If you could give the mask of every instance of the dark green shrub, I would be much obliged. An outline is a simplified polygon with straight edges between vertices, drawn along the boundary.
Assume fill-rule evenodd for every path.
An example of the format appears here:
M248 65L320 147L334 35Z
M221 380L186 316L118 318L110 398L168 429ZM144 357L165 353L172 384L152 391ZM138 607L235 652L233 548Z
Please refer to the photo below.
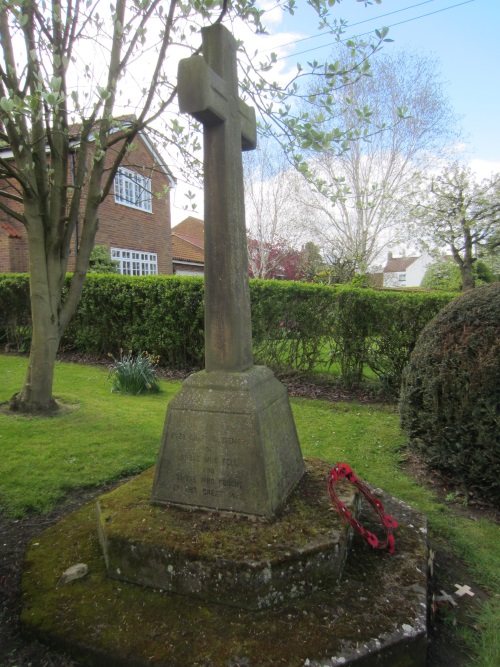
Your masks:
M370 346L370 337L376 328L377 315L374 300L375 294L372 290L349 287L340 287L335 290L334 307L334 314L330 342L330 356L333 362L337 362L340 367L341 380L344 385L350 388L357 386L361 383L363 376L363 367L367 360L368 351Z
M88 273L93 273L110 274L108 273L118 274L119 270L118 271L119 262L111 259L109 247L98 245L93 248L91 255L90 254Z
M449 294L431 294L416 292L397 292L391 291L374 291L370 297L375 316L371 331L371 337L367 346L365 362L381 382L388 396L398 396L403 370L407 364L419 336L425 326L453 297Z
M494 283L468 292L448 305L424 329L411 356L410 362L403 375L401 410L402 425L409 437L411 446L417 449L430 465L448 474L468 488L477 490L500 506L500 283Z
M63 344L67 347L72 346L79 351L98 356L104 356L109 353L118 356L120 348L136 351L146 350L159 357L163 366L183 369L198 368L202 365L204 356L203 309L203 279L194 277L158 276L138 277L93 274L87 276L80 304L63 338Z
M29 288L29 278L27 274L2 274L0 278L0 346L4 349L22 353L29 352L31 341L31 310Z
M301 374L310 373L318 362L328 360L321 357L325 354L325 342L331 334L333 315L333 290L327 286L289 281L256 280L250 280L254 357L256 363L267 365L280 374L293 372Z

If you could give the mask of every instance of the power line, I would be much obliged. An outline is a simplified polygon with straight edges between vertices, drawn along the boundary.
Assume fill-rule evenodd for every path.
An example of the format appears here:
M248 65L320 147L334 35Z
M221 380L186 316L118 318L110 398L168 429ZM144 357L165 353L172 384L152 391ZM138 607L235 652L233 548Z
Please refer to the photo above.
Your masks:
M462 6L477 1L475 0L466 0L466 1L447 7L415 17L386 26L386 27L391 28L429 16ZM331 46L336 43L333 42L299 52L277 58L276 61L298 56L307 53ZM372 33L372 31L367 31L356 36L361 37ZM345 41L352 38L347 38L340 41ZM357 24L353 24L351 27ZM297 40L298 42L303 40ZM289 43L293 44L294 42Z
M436 0L425 0L425 1L411 6L373 17L345 26L350 28L369 22L377 20L377 21L388 16L403 12L435 1ZM292 41L282 44L277 47L262 50L263 53L277 49L284 48L284 47L313 39L317 39L325 36L325 34L317 34Z

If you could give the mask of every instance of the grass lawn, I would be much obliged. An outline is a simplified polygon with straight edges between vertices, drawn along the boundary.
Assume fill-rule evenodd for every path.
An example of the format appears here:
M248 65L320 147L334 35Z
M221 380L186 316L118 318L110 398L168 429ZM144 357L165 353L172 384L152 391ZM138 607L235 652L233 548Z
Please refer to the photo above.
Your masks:
M45 512L72 489L96 486L142 470L155 464L167 403L179 390L181 382L161 382L161 394L132 397L111 393L106 369L76 364L57 363L54 393L69 408L63 415L50 418L33 418L0 414L0 512L10 517L21 517L29 511ZM304 456L320 456L330 462L345 461L364 479L422 510L428 517L431 536L449 541L458 555L467 563L473 578L481 586L491 591L492 595L479 620L483 633L469 636L479 658L473 663L485 667L496 667L500 662L500 527L487 520L476 521L455 515L451 509L437 501L433 494L404 473L400 466L405 440L399 428L399 418L396 408L391 406L292 399L292 406ZM25 358L0 355L0 403L7 400L21 387L27 363Z

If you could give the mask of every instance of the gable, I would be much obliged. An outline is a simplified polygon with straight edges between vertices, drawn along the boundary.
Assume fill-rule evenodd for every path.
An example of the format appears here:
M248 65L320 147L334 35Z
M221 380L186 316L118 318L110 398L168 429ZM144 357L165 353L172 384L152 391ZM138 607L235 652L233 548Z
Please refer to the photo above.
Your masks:
M419 257L402 257L398 258L394 258L388 259L387 263L383 271L385 273L393 273L402 272L406 271L408 267L416 261Z
M174 227L172 229L172 235L178 238L180 238L204 251L204 224L203 220L190 216Z

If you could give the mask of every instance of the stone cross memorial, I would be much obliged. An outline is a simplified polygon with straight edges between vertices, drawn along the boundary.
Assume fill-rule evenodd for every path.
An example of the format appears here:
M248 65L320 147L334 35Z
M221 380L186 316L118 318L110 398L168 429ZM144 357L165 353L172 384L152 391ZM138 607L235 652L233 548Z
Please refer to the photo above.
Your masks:
M205 370L190 376L168 407L151 500L157 503L272 517L304 473L304 465L286 389L265 366L253 366L250 306L241 149L250 150L256 147L255 111L238 98L236 40L224 26L216 24L202 30L203 55L186 58L179 63L178 88L180 111L189 113L204 125L205 237Z

